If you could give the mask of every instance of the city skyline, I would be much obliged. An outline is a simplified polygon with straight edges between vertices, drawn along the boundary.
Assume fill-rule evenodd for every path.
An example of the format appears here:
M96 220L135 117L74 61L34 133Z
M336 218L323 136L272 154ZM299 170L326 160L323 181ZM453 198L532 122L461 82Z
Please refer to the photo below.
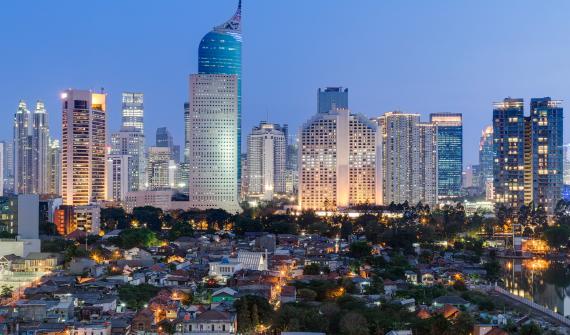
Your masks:
M342 86L350 89L352 110L372 118L394 109L426 115L440 112L463 113L465 124L474 125L464 129L464 165L476 163L480 130L491 122L492 103L509 96L523 97L550 96L556 99L569 100L564 86L567 71L560 60L566 51L562 14L569 4L562 2L551 3L548 7L533 4L512 8L512 0L499 4L483 2L473 7L450 2L402 4L365 1L356 9L340 1L328 7L323 0L309 3L293 2L269 4L253 0L244 3L243 129L242 144L250 129L262 120L289 124L293 134L316 108L315 90L320 87ZM42 4L27 7L27 1L6 5L13 8L0 14L3 24L8 26L22 17L8 14L26 12L29 17L25 29L11 33L6 40L8 49L20 51L8 55L0 67L10 85L0 92L0 107L6 115L13 115L20 99L45 101L53 139L61 138L59 103L59 93L70 87L90 88L94 90L104 87L109 99L109 132L119 131L121 115L121 93L126 90L145 93L146 138L151 138L157 127L166 126L172 131L176 144L183 146L183 104L187 100L186 77L197 70L199 40L216 25L225 21L235 10L236 0L220 0L215 2L172 2L168 7L141 3L131 18L120 14L133 7L128 4L112 4L116 11L108 14L108 23L97 32L109 54L67 55L65 61L59 59L58 46L67 43L78 35L95 36L95 32L79 27L72 32L60 33L62 26L55 22L45 29L44 13L67 12L66 6ZM132 38L133 48L122 42L123 34L136 32L138 27L128 27L132 20L153 18L161 20L169 15L169 21L159 27L140 27L141 31ZM541 28L519 19L529 17L540 8L547 20ZM363 45L351 37L363 30L379 42ZM411 27L391 28L407 14L419 23ZM3 123L0 127L0 139L11 139L11 126ZM278 71L283 79L266 86L276 67L288 71ZM270 23L283 18L293 19L298 23L286 26ZM327 19L339 25L334 34L328 33ZM363 55L373 55L371 63L363 64ZM315 20L313 14L317 9L324 14ZM283 91L288 91L288 99L279 99ZM86 20L94 20L96 15L86 13ZM508 9L511 15L504 17L499 13ZM484 28L475 24L482 20L487 22ZM455 32L446 31L448 26L458 27ZM285 46L298 52L284 52ZM85 70L77 68L86 60ZM343 16L360 20L342 20ZM123 67L129 60L134 66ZM550 52L539 52L546 46Z

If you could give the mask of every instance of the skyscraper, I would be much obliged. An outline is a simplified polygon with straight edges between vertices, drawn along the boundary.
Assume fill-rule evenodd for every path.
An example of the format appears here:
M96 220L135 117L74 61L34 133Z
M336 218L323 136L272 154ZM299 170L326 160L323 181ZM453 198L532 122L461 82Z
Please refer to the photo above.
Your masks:
M43 101L37 101L35 110L32 119L32 140L33 156L32 158L34 182L37 183L37 187L36 192L39 194L49 194L49 143L50 139L48 117Z
M50 140L49 148L48 161L48 189L47 193L54 195L61 195L61 149L59 140Z
M480 141L479 152L479 158L480 180L478 181L478 185L481 189L485 189L486 182L494 180L493 179L494 149L493 148L493 126L488 126L483 129L482 134Z
M170 177L171 155L170 149L167 147L149 147L148 150L147 175L148 179L148 190L162 190L172 188L171 182L173 182Z
M155 147L166 147L170 149L172 148L173 144L173 139L171 134L169 130L165 127L158 127L156 131Z
M184 103L184 163L188 163L190 159L189 160L190 144L190 105L188 102Z
M495 157L493 170L495 202L518 210L525 202L524 192L525 164L525 149L524 144L525 134L524 103L523 99L518 99L506 98L501 102L494 103L493 116L493 136Z
M108 200L111 201L119 202L123 201L128 190L129 174L128 168L129 168L129 155L108 155L107 160L107 180Z
M111 155L125 155L129 157L128 160L129 167L128 172L128 191L132 192L146 189L147 178L146 177L145 139L144 134L133 127L123 127L120 131L111 135Z
M337 109L324 113L318 113L302 126L300 135L299 188L299 204L302 209L325 210L331 210L341 207L363 204L377 204L380 200L376 192L376 144L377 126L360 114L351 114L348 109Z
M386 113L376 119L379 129L379 141L381 157L379 166L380 170L379 178L381 182L381 192L384 204L389 204L393 202L397 204L407 202L414 205L420 202L433 206L437 203L438 185L437 171L438 167L437 161L438 155L437 124L431 123L420 123L420 114L407 113L396 111Z
M14 165L16 194L32 194L37 192L37 181L34 176L33 159L33 144L31 131L32 125L31 114L25 102L21 100L14 118Z
M458 113L437 113L435 114L430 114L430 122L437 125L438 153L438 199L452 199L461 196L463 163L463 135L462 114Z
M239 87L237 75L208 74L196 74L190 76L190 110L189 153L190 162L189 171L189 199L191 208L205 209L212 208L221 208L231 213L240 211L238 197L239 193L238 182L238 153L237 149L238 133L238 114L239 100L238 93Z
M564 159L563 176L563 181L564 185L570 185L570 144L565 144L563 150Z
M239 0L238 8L234 15L226 22L216 27L202 38L199 46L198 59L199 57L198 70L198 74L207 74L236 75L237 79L237 119L236 123L237 131L237 139L235 148L237 157L236 161L239 181L241 177L241 164L239 158L241 151L242 130L241 125L242 114L241 101L242 34L241 13L242 7L241 0Z
M106 143L106 95L102 93L93 93L89 91L70 89L62 93L62 195L64 205L86 205L105 200L106 196L106 153L105 149Z
M282 127L277 124L272 124L263 122L258 126L254 127L251 133L248 137L247 164L247 175L242 180L242 185L247 178L247 196L251 197L260 198L264 200L271 200L275 194L284 194L285 192L286 137Z
M144 134L144 97L143 93L124 92L122 95L122 127L127 128L131 127L140 132Z
M14 193L15 189L14 182L14 143L13 139L8 141L3 141L4 147L3 155L4 159L3 167L4 171L4 193Z
M349 109L348 100L348 89L340 87L328 87L324 89L319 88L317 93L318 109L318 113L327 113L335 108L344 109Z
M533 186L525 185L526 201L541 205L549 215L553 215L556 205L562 196L563 176L563 111L560 101L553 100L549 97L542 98L532 98L530 104L530 115L527 119L526 136L526 141L532 141L526 147L527 151L525 158L526 167L525 172L526 180L532 180ZM527 153L530 147L531 154Z
M494 149L495 153L494 176L495 202L518 210L520 206L532 204L536 206L540 205L544 208L548 215L552 216L557 202L561 199L563 162L563 110L559 102L548 97L531 99L530 110L530 116L524 117L524 103L522 99L506 99L501 103L496 103L493 113Z

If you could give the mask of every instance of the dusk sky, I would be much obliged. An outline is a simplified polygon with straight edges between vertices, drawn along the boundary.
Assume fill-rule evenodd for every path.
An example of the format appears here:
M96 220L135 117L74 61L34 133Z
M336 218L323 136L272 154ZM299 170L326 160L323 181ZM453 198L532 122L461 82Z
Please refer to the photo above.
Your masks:
M243 22L243 133L245 138L255 124L269 116L269 122L288 123L294 131L315 113L317 87L340 86L349 87L349 104L352 111L371 117L396 109L423 114L425 121L431 112L461 112L464 116L464 164L476 163L479 137L483 127L491 121L492 103L507 96L524 98L550 96L555 99L570 100L570 1L421 0L244 0ZM145 93L145 127L148 146L153 144L156 127L167 126L175 136L175 142L183 147L183 104L188 98L188 75L197 71L197 52L199 41L212 27L226 21L235 11L237 0L169 0L165 1L133 0L63 1L19 0L2 3L0 10L1 61L0 66L0 109L4 121L0 123L0 139L10 139L12 135L12 119L20 98L33 105L38 98L44 100L49 111L52 135L59 139L61 131L59 92L66 88L99 89L103 86L108 94L109 133L119 130L121 91L136 91Z

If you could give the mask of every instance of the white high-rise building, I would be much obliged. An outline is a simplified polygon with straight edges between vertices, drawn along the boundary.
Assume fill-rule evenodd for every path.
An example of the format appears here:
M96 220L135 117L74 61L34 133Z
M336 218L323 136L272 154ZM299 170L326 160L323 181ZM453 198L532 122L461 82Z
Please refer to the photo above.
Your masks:
M189 175L189 195L190 207L199 209L220 208L232 213L240 211L238 198L239 194L238 181L238 79L238 75L204 74L190 75L190 101L188 155L190 160Z
M380 200L377 194L376 185L376 178L377 126L360 114L352 114L346 109L335 109L325 113L319 113L302 126L300 135L299 156L299 204L302 209L327 210L362 204L377 204Z
M44 103L41 101L37 101L35 110L32 119L32 132L33 162L33 173L37 188L36 192L39 194L48 194L49 193L49 140L50 142L49 130L48 115L46 111Z
M47 193L54 195L61 195L61 149L59 140L50 140L49 148L48 161L48 179L49 187Z
M14 118L14 135L13 139L14 143L14 162L15 184L15 192L18 194L33 194L37 192L37 183L35 183L33 164L33 151L32 147L33 143L31 133L31 126L32 122L30 113L25 102L21 100Z
M247 164L246 172L247 176L242 173L242 184L247 182L247 197L260 198L264 200L271 200L275 194L284 194L286 191L286 173L286 151L287 143L285 134L281 126L276 124L271 124L262 122L259 126L253 128L252 132L248 137L248 146L246 163L242 162L242 165Z
M144 134L133 127L124 127L119 132L111 134L111 155L124 155L129 156L128 192L132 192L145 189L147 180L146 175L145 139Z
M106 94L92 92L84 90L76 90L70 89L62 93L62 190L63 204L76 206L92 204L106 199L106 125L107 121L106 108Z
M123 201L127 192L129 192L128 188L129 174L129 161L130 157L127 155L108 155L107 160L107 180L108 200L111 201L119 202Z
M148 181L148 190L163 190L172 188L171 179L173 182L173 175L170 170L171 162L171 152L169 147L148 147L148 154L147 171Z
M384 204L394 203L399 204L407 201L412 205L422 202L431 206L437 204L437 125L428 123L420 123L420 114L398 112L389 112L375 119L379 127L379 136L381 151L380 167L381 183L381 191Z
M15 188L14 183L14 142L12 139L7 141L1 141L4 145L3 155L4 159L3 165L4 181L4 191L10 193L14 193Z
M142 133L144 132L144 97L143 93L124 92L122 95L122 128L129 128L131 127L138 131Z

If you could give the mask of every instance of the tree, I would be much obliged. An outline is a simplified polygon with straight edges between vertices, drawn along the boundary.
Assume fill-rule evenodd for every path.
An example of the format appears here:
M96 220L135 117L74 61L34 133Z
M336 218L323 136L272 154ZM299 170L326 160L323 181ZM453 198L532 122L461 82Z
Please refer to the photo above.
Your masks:
M158 245L158 240L154 232L146 228L141 228L137 229L128 229L124 230L119 234L118 243L121 248L128 249L135 247L150 247L148 246Z
M194 235L194 231L191 225L185 222L176 221L172 226L170 230L169 231L168 236L171 241L173 241L180 237L185 236L192 236Z
M454 320L451 329L451 333L455 335L470 335L472 332L474 324L474 320L473 319L469 313L465 312L466 313L460 313L458 317Z
M146 206L142 207L135 207L132 214L133 218L138 221L141 226L145 226L153 231L157 232L161 231L161 220L163 213L161 209L150 206Z
M540 335L542 334L542 330L541 329L536 323L532 322L531 323L523 325L520 330L520 335Z
M486 271L486 276L487 280L491 281L495 281L499 279L501 271L501 267L500 263L496 260L491 260L483 265Z
M303 289L299 289L297 295L300 301L313 301L316 299L317 295L318 294L314 291L310 289L306 288L301 288Z
M371 247L367 242L363 241L358 241L360 242L355 242L350 245L350 250L351 256L357 259L363 258L371 255L372 248Z
M561 247L565 247L568 243L570 236L570 227L567 225L562 225L555 227L549 227L544 230L543 234L548 244L551 248L555 248L557 249Z
M122 207L110 207L106 208L101 208L100 219L103 224L103 228L107 230L122 229L126 229L128 225L128 221L127 214Z
M342 334L349 335L365 335L369 334L368 323L366 319L360 314L356 312L349 312L343 316L340 321L339 327Z
M0 290L0 296L3 298L9 298L12 296L13 292L13 288L7 285L3 285Z
M141 309L143 306L145 304L159 292L160 288L149 284L145 284L135 285L127 284L119 287L118 291L119 293L119 298L121 302L126 303L127 307L133 309Z
M319 275L321 270L319 264L317 263L313 263L305 266L304 266L303 270L303 274L306 275Z

